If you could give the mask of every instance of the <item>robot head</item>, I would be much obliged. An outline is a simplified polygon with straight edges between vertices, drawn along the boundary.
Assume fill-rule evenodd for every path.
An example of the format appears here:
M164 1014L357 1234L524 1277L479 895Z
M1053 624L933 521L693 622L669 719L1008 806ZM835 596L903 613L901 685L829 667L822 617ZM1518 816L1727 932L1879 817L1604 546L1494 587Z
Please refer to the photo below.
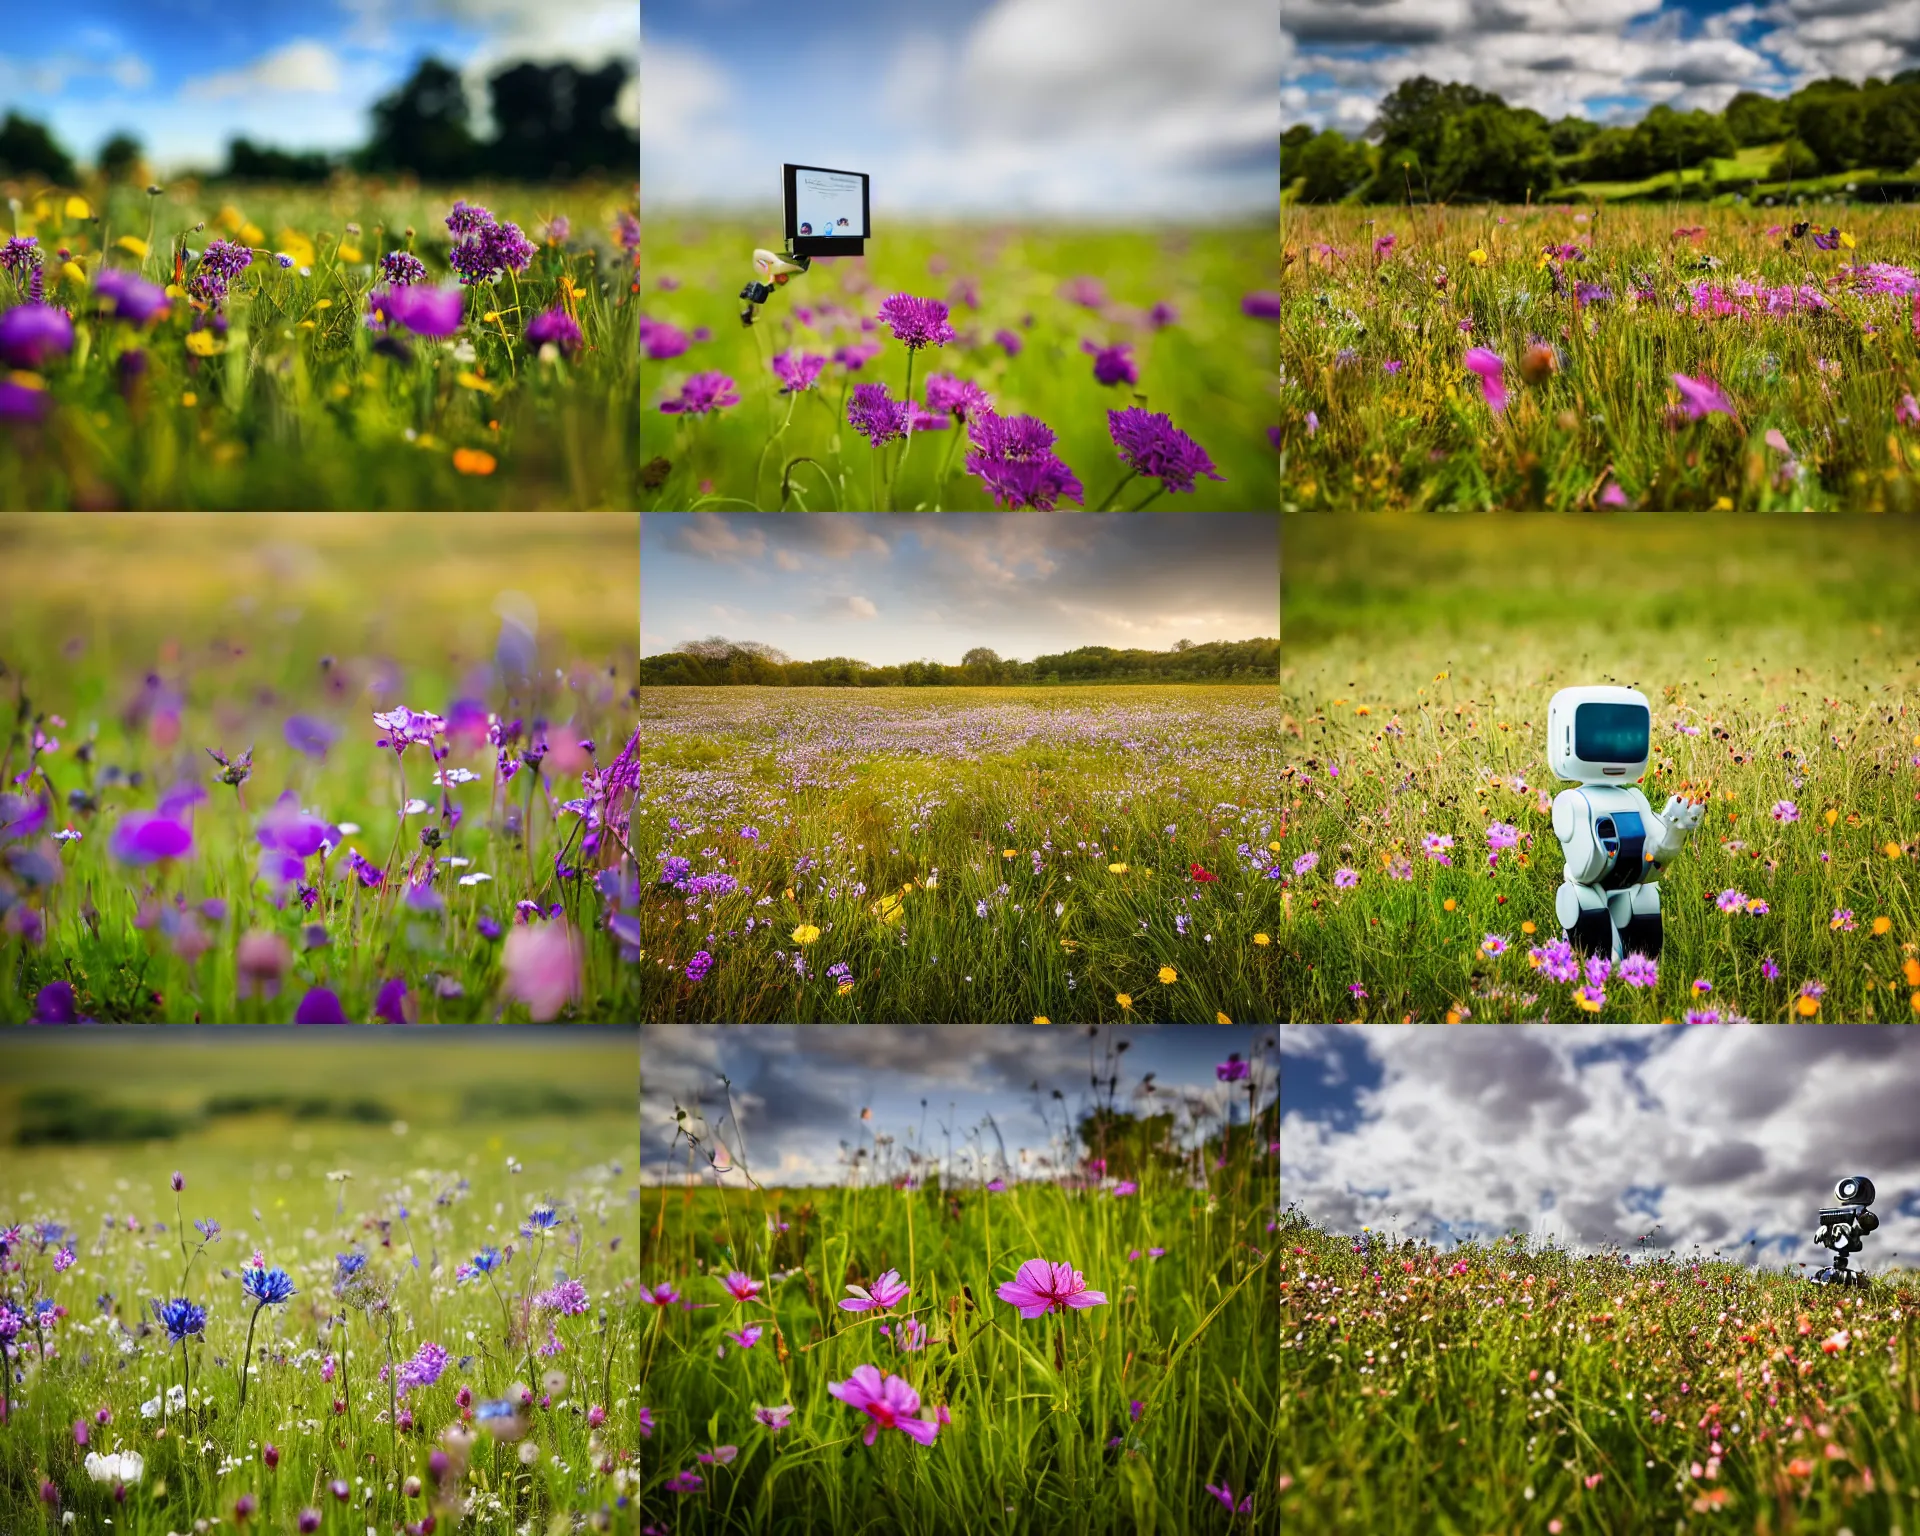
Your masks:
M1607 685L1590 685L1559 690L1549 704L1548 745L1550 767L1558 778L1585 784L1635 781L1647 771L1650 753L1651 709L1647 698L1637 690Z
M1844 1205L1869 1206L1874 1202L1876 1192L1871 1180L1865 1176L1849 1176L1837 1181L1834 1191L1837 1201Z

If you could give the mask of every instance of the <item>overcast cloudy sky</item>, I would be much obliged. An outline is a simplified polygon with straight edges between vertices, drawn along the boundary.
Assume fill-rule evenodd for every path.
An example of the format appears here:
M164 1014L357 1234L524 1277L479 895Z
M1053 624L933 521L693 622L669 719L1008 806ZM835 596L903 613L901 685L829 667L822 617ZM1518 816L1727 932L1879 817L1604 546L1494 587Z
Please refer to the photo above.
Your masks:
M1117 1059L1121 1108L1178 1111L1212 1135L1231 1102L1237 1123L1246 1118L1246 1085L1230 1091L1216 1081L1215 1067L1236 1052L1264 1075L1260 1107L1271 1103L1275 1031L1241 1027L1144 1026L1090 1037L1085 1030L1026 1026L867 1026L840 1029L815 1026L644 1026L641 1031L642 1126L641 1171L643 1183L685 1175L686 1144L673 1145L676 1104L737 1160L744 1136L747 1165L762 1184L836 1183L844 1177L843 1149L874 1148L873 1136L893 1136L896 1160L910 1144L944 1158L950 1149L958 1172L967 1147L991 1161L963 1165L991 1176L999 1171L1000 1140L1017 1178L1023 1149L1034 1159L1092 1103L1091 1076L1105 1073L1109 1041L1131 1042ZM721 1073L731 1079L734 1122L729 1120ZM1155 1074L1153 1097L1137 1092L1147 1073ZM988 1116L998 1126L999 1142L984 1123Z
M87 162L114 130L132 131L164 174L186 164L209 166L223 161L226 143L236 135L291 149L341 149L366 140L370 105L409 75L418 59L430 53L466 72L477 120L484 125L484 77L505 60L599 64L610 58L637 60L637 0L303 0L297 5L224 4L222 0L69 0L65 3L9 5L0 48L0 104L49 123L70 153ZM624 104L628 121L638 121L637 77Z
M1629 1247L1658 1224L1653 1246L1710 1249L1768 1264L1827 1261L1811 1243L1816 1213L1842 1175L1865 1174L1875 1182L1881 1226L1862 1255L1869 1272L1900 1254L1905 1265L1920 1261L1920 1028L1762 1025L1658 1030L1644 1026L1282 1028L1282 1197L1335 1230L1375 1229L1443 1240L1522 1229L1591 1251L1613 1241Z
M1819 76L1886 77L1920 63L1920 0L1771 0L1760 4L1710 0L1282 0L1282 117L1359 133L1372 119L1378 100L1400 80L1419 74L1473 84L1555 117L1575 112L1605 121L1634 120L1658 102L1717 110L1741 88L1778 95Z
M1021 513L882 514L643 514L641 521L641 625L643 654L655 654L713 634L771 644L799 660L849 655L878 665L925 658L957 665L967 648L982 645L1021 660L1082 645L1167 649L1177 640L1235 640L1276 636L1279 631L1279 527L1272 514L1190 513L1104 515Z
M829 0L783 6L758 0L646 0L643 9L642 194L646 207L756 204L777 214L783 162L870 173L875 229L903 213L1019 216L1035 213L1118 219L1262 214L1277 209L1280 45L1276 0Z

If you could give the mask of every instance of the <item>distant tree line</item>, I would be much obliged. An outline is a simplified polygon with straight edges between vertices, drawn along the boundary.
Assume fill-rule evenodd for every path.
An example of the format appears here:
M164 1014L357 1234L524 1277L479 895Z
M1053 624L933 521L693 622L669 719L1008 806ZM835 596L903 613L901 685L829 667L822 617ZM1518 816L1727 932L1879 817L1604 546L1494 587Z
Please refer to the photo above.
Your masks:
M1888 80L1873 77L1860 84L1837 77L1816 80L1783 99L1742 90L1718 113L1657 105L1633 126L1603 126L1574 115L1555 120L1469 85L1420 76L1401 82L1384 100L1362 140L1297 124L1282 134L1283 183L1297 181L1302 202L1335 202L1354 196L1365 202L1476 200L1513 201L1546 197L1561 185L1586 181L1636 181L1734 156L1741 147L1778 145L1767 171L1771 181L1859 170L1906 171L1920 161L1920 69L1908 69Z
M798 662L765 643L710 637L640 661L640 681L643 685L873 687L1278 680L1279 645L1278 638L1194 643L1182 640L1167 652L1092 646L1026 660L1004 659L988 647L968 649L958 666L925 660L879 666L845 656Z
M318 151L290 151L238 137L229 142L227 163L213 177L222 180L323 183L339 169L411 175L428 182L449 183L479 176L508 181L565 181L596 173L638 175L638 135L616 117L617 102L632 72L629 63L615 59L593 70L566 63L512 63L489 76L487 88L494 131L488 138L475 135L467 90L457 70L435 58L426 58L403 84L372 106L370 140L357 151L339 155ZM40 177L57 185L75 185L80 177L74 160L46 126L10 111L0 126L0 177ZM97 170L109 180L130 181L144 174L142 144L124 130L109 137L97 156Z

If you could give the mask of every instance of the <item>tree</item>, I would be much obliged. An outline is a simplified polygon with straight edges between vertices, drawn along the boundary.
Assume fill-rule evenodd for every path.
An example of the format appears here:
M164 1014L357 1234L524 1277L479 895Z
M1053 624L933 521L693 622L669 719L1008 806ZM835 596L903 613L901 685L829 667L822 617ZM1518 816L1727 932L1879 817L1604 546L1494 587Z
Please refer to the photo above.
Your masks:
M961 661L961 669L970 684L978 685L995 683L1000 681L1005 664L994 649L984 647L972 647L964 654Z
M1782 101L1754 92L1741 91L1729 101L1721 115L1737 145L1750 146L1776 142L1788 136L1787 112Z
M139 139L129 132L122 130L114 133L102 144L97 157L98 170L111 181L127 182L139 179L143 156L143 147Z
M596 70L585 71L570 63L543 65L524 61L491 76L488 83L497 139L489 146L489 169L500 175L527 180L565 179L596 171L638 172L638 135L617 121L616 103L630 73L628 64L614 59Z
M1911 83L1897 83L1875 93L1868 103L1863 129L1866 163L1898 170L1906 169L1920 159L1920 78Z
M1795 112L1796 137L1812 152L1822 172L1838 172L1863 164L1867 159L1867 98L1855 88L1847 91L1824 91L1800 101Z
M1520 202L1532 194L1544 193L1555 181L1555 164L1546 130L1539 124L1491 100L1471 107L1445 121L1434 166L1435 194L1443 198L1465 195L1505 202Z
M1308 124L1298 123L1285 130L1281 136L1280 145L1283 166L1308 143L1316 137L1315 130Z
M1783 181L1817 175L1820 167L1818 158L1806 144L1797 138L1788 140L1773 161L1768 172L1769 180Z
M1586 119L1574 116L1566 116L1550 124L1549 138L1555 154L1570 155L1579 153L1600 130L1598 125Z
M465 177L480 168L478 149L469 126L469 103L459 73L431 56L421 61L404 85L374 104L372 137L358 159L365 170L409 172L425 180L450 181Z
M322 152L290 152L272 147L256 146L248 138L240 137L229 142L228 163L221 179L267 182L316 183L327 181L334 168L329 156Z
M1365 145L1351 141L1336 131L1329 129L1314 137L1296 157L1294 164L1302 179L1301 200L1314 203L1338 202L1367 182L1372 173L1371 157Z
M0 173L17 177L38 176L54 184L71 185L77 182L77 170L69 154L59 145L45 125L10 110L0 128Z

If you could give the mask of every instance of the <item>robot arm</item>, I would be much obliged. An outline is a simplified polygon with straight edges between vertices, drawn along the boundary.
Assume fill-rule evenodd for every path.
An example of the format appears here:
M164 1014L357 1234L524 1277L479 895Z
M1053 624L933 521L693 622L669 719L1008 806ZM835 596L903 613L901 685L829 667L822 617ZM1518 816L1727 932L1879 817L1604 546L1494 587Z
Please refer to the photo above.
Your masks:
M1600 877L1607 865L1607 855L1595 832L1593 812L1584 795L1577 788L1560 791L1553 801L1552 825L1564 853L1564 878L1574 885L1588 885Z
M1688 833L1701 826L1707 808L1704 802L1692 802L1673 795L1657 815L1649 813L1650 828L1644 854L1651 863L1664 864L1680 852Z

